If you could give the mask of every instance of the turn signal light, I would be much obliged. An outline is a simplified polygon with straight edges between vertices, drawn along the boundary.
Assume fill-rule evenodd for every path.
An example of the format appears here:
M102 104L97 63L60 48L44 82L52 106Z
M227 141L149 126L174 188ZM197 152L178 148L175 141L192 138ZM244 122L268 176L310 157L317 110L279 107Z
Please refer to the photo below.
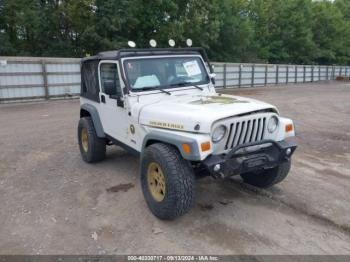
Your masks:
M208 151L211 149L211 145L210 142L205 142L201 144L201 148L202 152Z
M182 147L185 153L190 154L191 153L191 149L189 145L184 143L183 145L182 143Z
M293 131L293 124L289 124L285 126L285 131L286 133L289 132Z

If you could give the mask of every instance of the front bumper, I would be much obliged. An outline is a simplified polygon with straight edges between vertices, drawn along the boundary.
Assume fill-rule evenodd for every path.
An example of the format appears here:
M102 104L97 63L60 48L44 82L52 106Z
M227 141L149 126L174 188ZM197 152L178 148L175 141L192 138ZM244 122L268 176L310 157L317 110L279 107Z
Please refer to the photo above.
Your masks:
M202 162L204 168L208 170L213 177L224 177L265 169L273 168L277 166L281 163L290 159L297 146L296 139L292 137L282 141L264 140L235 147L230 152L225 155L211 155Z

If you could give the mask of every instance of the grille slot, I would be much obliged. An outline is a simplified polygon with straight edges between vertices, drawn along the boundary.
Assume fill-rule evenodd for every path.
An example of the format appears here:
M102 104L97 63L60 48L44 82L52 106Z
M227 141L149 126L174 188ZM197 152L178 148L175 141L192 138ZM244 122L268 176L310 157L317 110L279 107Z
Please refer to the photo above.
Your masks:
M253 142L257 142L263 140L265 135L266 123L266 116L262 116L254 119L244 120L238 120L227 125L229 132L227 139L225 143L225 150L230 149L239 145Z
M231 148L236 145L237 145L239 137L239 136L241 129L241 123L239 122L237 123L236 124L236 131L234 135L234 139L232 145L231 143Z
M229 135L226 142L225 149L226 150L228 149L229 145L231 145L233 138L233 133L232 131L234 127L234 124L232 123L230 124Z

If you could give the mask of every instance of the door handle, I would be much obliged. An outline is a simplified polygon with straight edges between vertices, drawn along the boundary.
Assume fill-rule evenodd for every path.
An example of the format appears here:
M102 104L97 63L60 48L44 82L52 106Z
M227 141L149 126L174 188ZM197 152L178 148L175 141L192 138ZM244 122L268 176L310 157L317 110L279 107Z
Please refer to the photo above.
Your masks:
M101 95L101 101L102 103L106 103L105 98L105 96L103 95Z

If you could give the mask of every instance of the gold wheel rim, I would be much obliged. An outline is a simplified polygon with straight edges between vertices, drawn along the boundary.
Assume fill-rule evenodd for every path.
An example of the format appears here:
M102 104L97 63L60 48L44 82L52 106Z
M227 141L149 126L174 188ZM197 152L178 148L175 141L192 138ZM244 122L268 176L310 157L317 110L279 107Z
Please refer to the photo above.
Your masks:
M155 201L160 202L164 199L166 191L165 178L159 164L153 162L149 164L147 172L147 177L148 187L151 194Z
M81 131L81 141L82 147L85 153L86 152L87 154L89 145L88 138L88 133L86 128L82 128Z

